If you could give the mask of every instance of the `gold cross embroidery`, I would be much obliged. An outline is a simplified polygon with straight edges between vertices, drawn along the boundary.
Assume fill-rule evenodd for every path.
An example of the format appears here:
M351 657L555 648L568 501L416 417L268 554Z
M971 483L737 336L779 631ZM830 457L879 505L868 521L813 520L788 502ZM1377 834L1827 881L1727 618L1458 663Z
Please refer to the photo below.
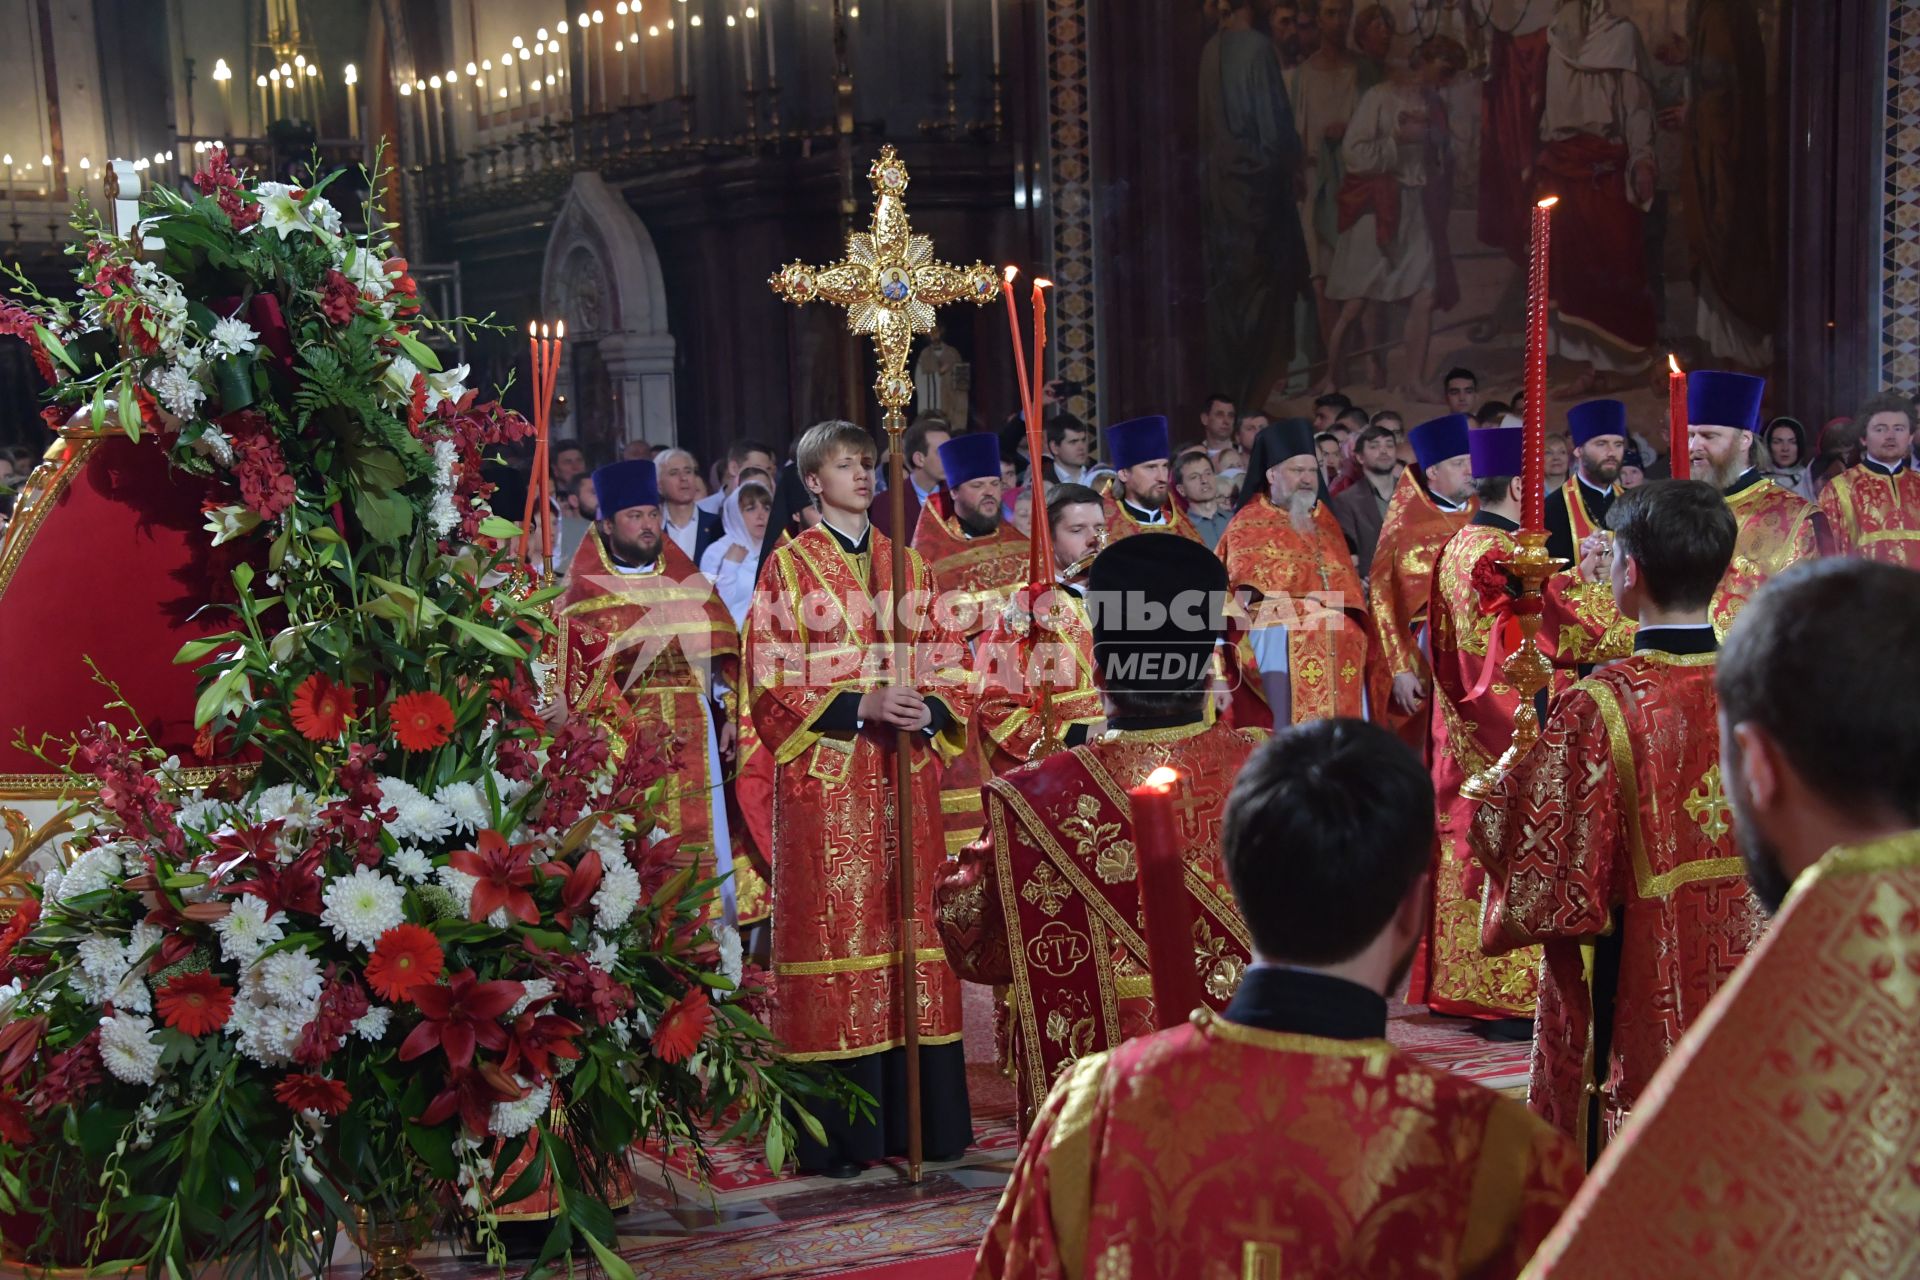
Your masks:
M1200 810L1207 807L1207 803L1190 785L1172 805L1180 816L1180 828L1183 834L1191 838L1197 838L1201 831L1201 823L1198 815Z
M1729 822L1730 808L1721 786L1719 766L1709 766L1701 781L1683 804L1689 816L1698 823L1709 840L1717 841L1730 830Z
M1064 901L1073 891L1070 885L1055 872L1051 865L1042 862L1030 880L1020 891L1023 898L1036 906L1048 917L1058 915Z

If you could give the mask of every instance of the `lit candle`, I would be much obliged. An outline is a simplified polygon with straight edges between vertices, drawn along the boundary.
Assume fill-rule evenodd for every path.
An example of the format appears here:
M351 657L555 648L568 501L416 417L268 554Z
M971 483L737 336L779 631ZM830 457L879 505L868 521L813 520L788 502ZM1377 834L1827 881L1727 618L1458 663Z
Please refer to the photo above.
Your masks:
M763 12L759 19L765 43L766 67L767 78L770 86L777 81L777 71L775 59L775 44L770 12ZM762 6L770 4L772 0L759 0Z
M610 104L610 97L607 79L605 33L598 29L604 24L603 10L594 9L591 16L595 49L593 56L593 64L598 68L599 91L598 103L601 109L605 110ZM592 90L591 72L587 88Z
M271 83L271 97L272 107L269 120L279 119L281 112L281 79L278 69L274 68L268 74L268 78Z
M754 88L753 34L749 27L742 27L742 45L745 75L745 88L750 94ZM745 16L750 20L756 11L749 5L745 10ZM730 14L728 20L730 26L734 25L734 19Z
M1526 397L1523 444L1523 529L1544 531L1544 452L1546 409L1546 369L1549 314L1550 235L1551 213L1558 197L1550 197L1537 203L1532 212L1530 268L1528 282L1528 331L1525 351L1524 384Z
M1163 1030L1182 1025L1205 1001L1193 955L1191 899L1185 884L1185 863L1174 817L1174 792L1183 780L1179 771L1164 765L1153 770L1142 784L1128 790L1139 899L1153 993L1156 1026Z
M542 27L536 30L535 48L540 55L541 64L536 74L536 86L540 89L541 101L541 112L543 116L551 116L552 78L550 72L550 55L548 45L550 34L546 28Z
M1689 413L1686 376L1680 369L1674 356L1669 353L1669 462L1672 479L1690 479L1690 448L1688 436Z
M681 63L681 93L691 96L692 88L690 69L691 26L686 23L679 24Z
M7 169L7 179L8 213L9 221L17 223L17 196L15 166L14 158L10 152L0 156Z
M949 67L953 66L955 61L954 48L954 13L953 0L945 0L945 40L946 62Z
M998 12L1000 0L988 0L990 19L992 69L997 76L1001 68L1000 26Z
M482 113L485 106L485 84L481 77L481 67L470 61L466 65L466 71L470 84L474 131L477 139L484 126ZM489 61L483 65L489 69L491 65Z
M357 67L353 64L346 64L343 73L343 81L346 88L349 135L357 141L363 136L357 105Z
M1043 355L1046 342L1046 305L1043 291L1052 286L1052 281L1042 278L1036 278L1032 290L1033 350L1030 376L1027 418L1030 432L1034 424L1043 423L1043 393L1045 384Z
M1013 284L1019 273L1018 267L1009 265L1003 270L1005 285L1001 293L1006 306L1011 344L1016 369L1020 404L1023 412L1031 400L1031 395L1025 351L1019 334L1017 308L1013 288ZM1031 461L1037 466L1039 454L1035 453Z
M428 135L430 151L441 161L448 157L447 137L442 131L445 126L444 100L441 95L443 80L437 73L429 81Z
M650 101L650 93L648 83L648 62L649 47L641 47L639 59L640 75L640 90L642 101ZM651 25L648 30L648 38L654 38L658 36L659 28Z
M259 101L262 132L270 121L269 100L269 81L267 75L261 74L256 77L256 85L259 91Z

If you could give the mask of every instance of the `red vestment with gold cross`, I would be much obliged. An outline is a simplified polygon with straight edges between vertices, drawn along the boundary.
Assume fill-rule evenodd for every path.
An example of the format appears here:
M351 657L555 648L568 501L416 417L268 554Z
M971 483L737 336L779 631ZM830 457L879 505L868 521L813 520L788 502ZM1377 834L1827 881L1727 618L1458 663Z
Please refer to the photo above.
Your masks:
M1204 544L1204 539L1194 527L1188 517L1170 497L1164 501L1161 511L1163 519L1161 523L1143 523L1129 513L1125 505L1110 493L1103 497L1106 522L1106 536L1108 544L1120 538L1142 533L1171 534Z
M711 584L672 540L662 537L659 558L644 571L625 571L611 562L598 529L582 539L571 563L567 588L560 601L557 688L566 711L606 725L615 753L633 749L672 751L672 781L654 818L704 877L713 876L714 811L724 804L724 777L714 769L709 750L710 700L716 682L730 705L739 686L739 637L730 614ZM728 848L737 897L759 895L759 878L746 857Z
M1388 680L1401 673L1414 674L1430 687L1431 673L1417 633L1427 624L1433 568L1442 545L1473 515L1474 504L1453 511L1442 510L1409 467L1402 471L1384 519L1366 587L1380 667ZM1423 756L1429 749L1428 734L1431 710L1430 693L1414 716L1406 716L1388 704L1385 724Z
M921 1045L953 1043L962 1035L959 990L934 927L931 885L944 854L938 815L942 760L962 747L971 708L962 642L929 610L893 609L884 590L876 601L869 584L890 582L893 543L875 528L860 553L847 552L830 529L820 524L775 550L763 567L749 628L746 660L755 726L775 765L773 889L775 997L770 1028L795 1060L836 1059L881 1052L905 1042L899 986L901 953L892 731L822 729L817 723L841 694L863 694L891 681L891 650L881 628L902 613L914 666L900 680L945 705L950 722L933 741L916 734L911 763L913 820L909 841L917 889L910 939L919 987ZM909 595L926 600L933 584L922 559L907 550Z
M1323 502L1313 509L1314 535L1296 531L1288 514L1263 495L1250 501L1232 517L1216 548L1236 592L1246 587L1258 595L1250 607L1250 630L1241 632L1237 644L1247 693L1259 690L1258 662L1253 652L1259 630L1284 626L1293 724L1335 716L1360 717L1369 705L1384 706L1384 688L1369 688L1370 622L1366 598L1338 521Z
M912 546L929 567L937 597L935 604L943 623L971 644L1001 616L1010 597L1029 575L1030 541L1009 523L1002 522L991 535L970 536L954 514L951 492L943 488L931 495L922 505ZM948 762L942 786L941 811L948 854L979 837L984 823L979 788L987 775L977 744L970 741L961 754Z
M1479 522L1499 518L1482 513L1443 546L1434 573L1429 617L1433 676L1432 773L1436 793L1438 856L1434 872L1434 904L1426 939L1413 969L1410 999L1445 1014L1494 1018L1530 1017L1534 1012L1537 948L1489 958L1480 947L1481 875L1472 863L1466 836L1474 804L1460 794L1465 782L1497 760L1511 742L1519 697L1497 668L1508 649L1492 644L1500 626L1484 593L1509 580L1496 563L1516 551L1509 521L1502 527ZM1543 593L1539 648L1557 666L1572 666L1623 656L1630 650L1633 624L1621 618L1605 584L1585 583L1565 571L1550 578Z
M1037 611L1031 591L1023 586L974 646L977 708L974 723L976 742L990 776L1000 776L1029 761L1043 731L1039 691L1043 683L1049 687L1051 740L1062 745L1072 725L1092 726L1104 719L1104 703L1093 678L1092 634L1084 601L1062 586L1041 593Z
M1874 843L1830 852L1802 876L1753 950L1658 1074L1529 1269L1528 1276L1626 1280L1683 1275L1698 1280L1769 1280L1776 1278L1920 1275L1920 1235L1914 1169L1920 1162L1920 961L1920 831Z
M1221 817L1233 779L1265 734L1200 722L1172 728L1107 732L1098 739L992 781L985 788L988 832L943 868L935 890L941 935L956 971L967 981L1012 986L1013 1056L1022 1123L1030 1122L1053 1082L1069 1063L1155 1029L1152 985L1141 915L1129 791L1162 765L1183 773L1175 819L1186 856L1185 884L1192 900L1194 959L1208 1002L1219 1009L1231 998L1251 955L1251 942L1231 895L1219 849Z
M1339 1040L1239 1026L1202 1010L1193 1022L1076 1062L1055 1086L1027 1139L978 1255L978 1280L1191 1280L1195 1277L1514 1277L1553 1225L1581 1180L1581 1163L1570 1142L1509 1098L1406 1057L1383 1040Z
M1754 477L1730 492L1726 499L1739 525L1733 558L1712 601L1711 616L1717 634L1723 641L1742 607L1764 583L1797 562L1818 556L1818 531L1822 524L1818 509L1799 495L1768 479Z
M1835 477L1821 494L1819 507L1825 519L1834 554L1859 557L1920 571L1920 477L1909 465L1892 477L1862 463Z
M1610 1140L1660 1065L1734 972L1764 925L1764 915L1748 891L1720 778L1714 654L1680 655L1647 649L1598 671L1555 699L1540 739L1472 818L1472 852L1488 873L1482 944L1490 954L1538 944L1543 952L1529 1105L1586 1150L1596 1102Z

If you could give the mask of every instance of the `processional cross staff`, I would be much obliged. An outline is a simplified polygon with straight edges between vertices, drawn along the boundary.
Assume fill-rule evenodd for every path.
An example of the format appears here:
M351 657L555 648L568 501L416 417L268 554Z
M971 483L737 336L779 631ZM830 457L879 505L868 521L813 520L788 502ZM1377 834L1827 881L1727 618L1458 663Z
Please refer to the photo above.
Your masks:
M850 234L842 260L820 268L793 261L768 280L777 297L799 306L820 299L846 308L849 332L872 336L878 370L873 392L885 411L883 423L890 442L888 495L895 545L890 556L892 616L879 612L885 639L891 644L894 679L910 679L912 660L897 618L907 591L902 437L907 425L904 411L915 393L907 365L914 334L931 333L939 306L964 299L981 305L999 299L1003 282L998 271L978 261L964 269L937 260L930 237L912 233L904 199L910 175L892 146L886 146L868 171L875 202L868 232ZM909 1178L920 1181L922 1161L918 1043L919 1006L914 921L915 890L912 857L911 730L900 729L894 745L894 799L893 850L899 883L900 999L905 1047ZM870 591L879 599L879 583L870 583Z

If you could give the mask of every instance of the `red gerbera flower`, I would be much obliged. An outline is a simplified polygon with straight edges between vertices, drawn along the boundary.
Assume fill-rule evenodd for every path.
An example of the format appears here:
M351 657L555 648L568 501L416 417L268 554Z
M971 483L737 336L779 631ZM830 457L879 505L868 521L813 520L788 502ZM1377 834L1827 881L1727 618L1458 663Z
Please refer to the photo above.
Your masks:
M156 999L158 1010L165 1024L195 1038L218 1030L225 1026L232 1011L234 993L213 974L204 972L177 974L159 989Z
M330 1116L344 1113L351 1100L351 1095L343 1083L323 1076L312 1074L292 1074L287 1076L275 1087L274 1096L284 1105L296 1112L313 1112Z
M430 750L443 744L447 741L454 724L453 710L445 698L436 692L421 691L403 695L394 699L389 708L395 737L403 748L413 752Z
M368 986L386 1001L409 1000L417 989L432 986L443 972L444 958L442 949L431 930L421 925L403 923L388 930L379 938L365 967L365 978Z
M497 1020L525 994L521 982L504 980L481 982L471 969L450 975L447 985L421 988L414 993L414 1003L424 1017L404 1041L398 1055L402 1061L411 1061L440 1046L452 1067L459 1068L470 1066L477 1045L497 1052L506 1048L509 1037Z
M355 714L355 702L352 688L336 684L323 674L313 673L297 687L292 700L291 717L295 728L307 739L313 741L329 741L338 739L345 730L347 720Z
M530 860L532 842L510 846L498 831L486 829L479 832L476 850L453 852L448 861L453 868L476 878L469 917L475 921L486 920L496 909L503 909L530 925L537 925L541 917L529 890L535 874Z
M705 988L697 988L667 1007L651 1038L654 1055L667 1062L679 1062L691 1057L712 1024L713 1012Z

